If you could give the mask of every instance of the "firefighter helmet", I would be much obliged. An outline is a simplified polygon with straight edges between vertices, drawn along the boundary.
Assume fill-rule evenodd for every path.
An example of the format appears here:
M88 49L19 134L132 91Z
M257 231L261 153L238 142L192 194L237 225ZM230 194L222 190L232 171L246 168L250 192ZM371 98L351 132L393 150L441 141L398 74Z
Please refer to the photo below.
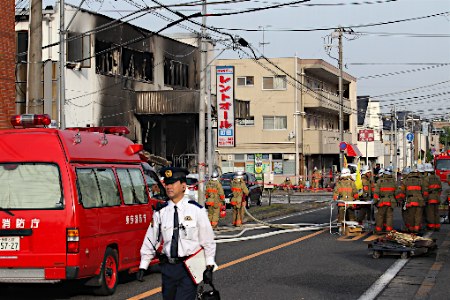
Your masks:
M425 172L425 168L424 164L418 164L417 167L417 171L421 173L424 173Z
M404 167L402 171L403 176L404 175L409 175L407 174L411 173L411 168L409 167Z
M218 172L217 171L213 171L211 175L211 179L214 180L218 180L219 176Z
M388 175L392 175L393 171L393 167L391 166L390 166L386 168L385 167L384 174Z
M242 179L244 174L243 171L237 171L234 177L235 178Z
M378 173L378 176L382 176L385 172L385 169L383 168L381 168Z
M434 169L431 163L426 163L425 166L425 171L428 172L434 172Z
M343 168L341 172L340 178L341 177L349 177L351 176L350 169L348 168Z

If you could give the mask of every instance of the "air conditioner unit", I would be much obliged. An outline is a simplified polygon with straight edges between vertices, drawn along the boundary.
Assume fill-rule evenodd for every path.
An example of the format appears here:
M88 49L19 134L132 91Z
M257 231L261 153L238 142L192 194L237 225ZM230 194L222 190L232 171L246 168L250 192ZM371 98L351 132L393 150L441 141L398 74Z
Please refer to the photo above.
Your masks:
M79 70L81 69L81 62L68 62L67 61L66 66L68 69Z

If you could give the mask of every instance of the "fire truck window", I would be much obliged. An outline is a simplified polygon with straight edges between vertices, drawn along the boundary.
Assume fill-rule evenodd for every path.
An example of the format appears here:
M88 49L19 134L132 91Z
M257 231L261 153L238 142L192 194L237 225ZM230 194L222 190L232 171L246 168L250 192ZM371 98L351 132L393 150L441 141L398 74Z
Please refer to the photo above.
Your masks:
M46 209L62 208L62 192L60 175L58 167L54 164L38 163L23 163L21 164L0 164L0 207L5 208L29 209L33 208Z
M79 197L82 204L85 208L101 207L102 205L100 191L98 187L96 175L94 170L89 168L90 169L77 169L77 180L79 189L80 197Z
M121 190L122 190L123 200L125 204L133 204L134 195L134 191L130 177L127 169L117 169L117 174L119 179Z
M450 170L450 160L448 159L442 159L440 160L436 160L436 169L438 170L447 171L445 170Z
M116 206L120 205L120 197L117 184L112 169L97 169L97 177L102 197L103 206Z
M148 198L146 190L145 184L142 173L140 169L117 169L117 173L122 191L124 202L126 204L141 204L148 203Z
M147 193L146 192L146 188L142 173L139 169L129 169L129 172L134 189L135 193L135 197L134 202L139 204L148 203Z

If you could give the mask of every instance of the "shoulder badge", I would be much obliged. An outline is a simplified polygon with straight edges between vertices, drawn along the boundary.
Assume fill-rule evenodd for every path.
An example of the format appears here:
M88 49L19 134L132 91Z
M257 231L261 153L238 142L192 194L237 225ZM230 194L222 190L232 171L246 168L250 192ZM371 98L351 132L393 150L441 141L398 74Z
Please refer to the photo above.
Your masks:
M202 208L204 207L197 202L193 200L189 200L188 203L195 205L200 208Z
M164 208L168 205L168 202L166 201L162 203L161 202L157 202L156 206L154 210L155 212L159 211Z
M190 216L185 216L185 219L183 220L188 221L192 221L192 217Z

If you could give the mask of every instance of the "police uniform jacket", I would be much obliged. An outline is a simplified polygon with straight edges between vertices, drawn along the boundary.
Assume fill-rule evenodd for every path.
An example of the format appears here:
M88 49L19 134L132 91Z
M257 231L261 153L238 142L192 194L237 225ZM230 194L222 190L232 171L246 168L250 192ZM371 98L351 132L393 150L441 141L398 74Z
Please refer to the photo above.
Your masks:
M375 187L374 198L374 203L378 207L388 206L389 207L394 206L401 194L397 188L395 180L392 175L388 175L384 174L378 181Z
M221 184L218 180L209 180L206 186L206 191L205 195L206 199L206 204L210 206L213 206L217 208L224 202L225 197L223 188Z
M358 191L354 182L350 177L344 177L339 180L335 187L333 194L333 200L354 201L352 200L358 199ZM338 203L338 206L345 206L345 204L343 203Z
M249 191L247 187L242 179L233 179L231 183L231 190L233 194L233 196L231 200L230 199L230 203L238 208L240 207L243 199L244 194L247 195L249 194Z
M413 207L424 207L424 200L423 196L424 186L423 181L420 174L416 172L409 174L403 181L401 187L401 195L406 201L406 208Z
M439 204L440 202L440 195L442 191L442 185L440 179L437 175L433 174L429 174L429 176L425 177L424 182L424 192L423 194L426 201L430 204Z
M207 265L214 265L215 261L216 245L214 239L214 234L207 215L207 211L195 201L189 200L186 196L177 203L178 217L180 222L180 226L178 246L178 257L185 257L193 254L202 247L204 248ZM140 268L147 269L156 252L161 242L164 242L163 249L163 253L170 257L171 240L173 234L174 208L175 204L170 200L162 208L154 212L152 222L147 231L140 251L141 257Z

